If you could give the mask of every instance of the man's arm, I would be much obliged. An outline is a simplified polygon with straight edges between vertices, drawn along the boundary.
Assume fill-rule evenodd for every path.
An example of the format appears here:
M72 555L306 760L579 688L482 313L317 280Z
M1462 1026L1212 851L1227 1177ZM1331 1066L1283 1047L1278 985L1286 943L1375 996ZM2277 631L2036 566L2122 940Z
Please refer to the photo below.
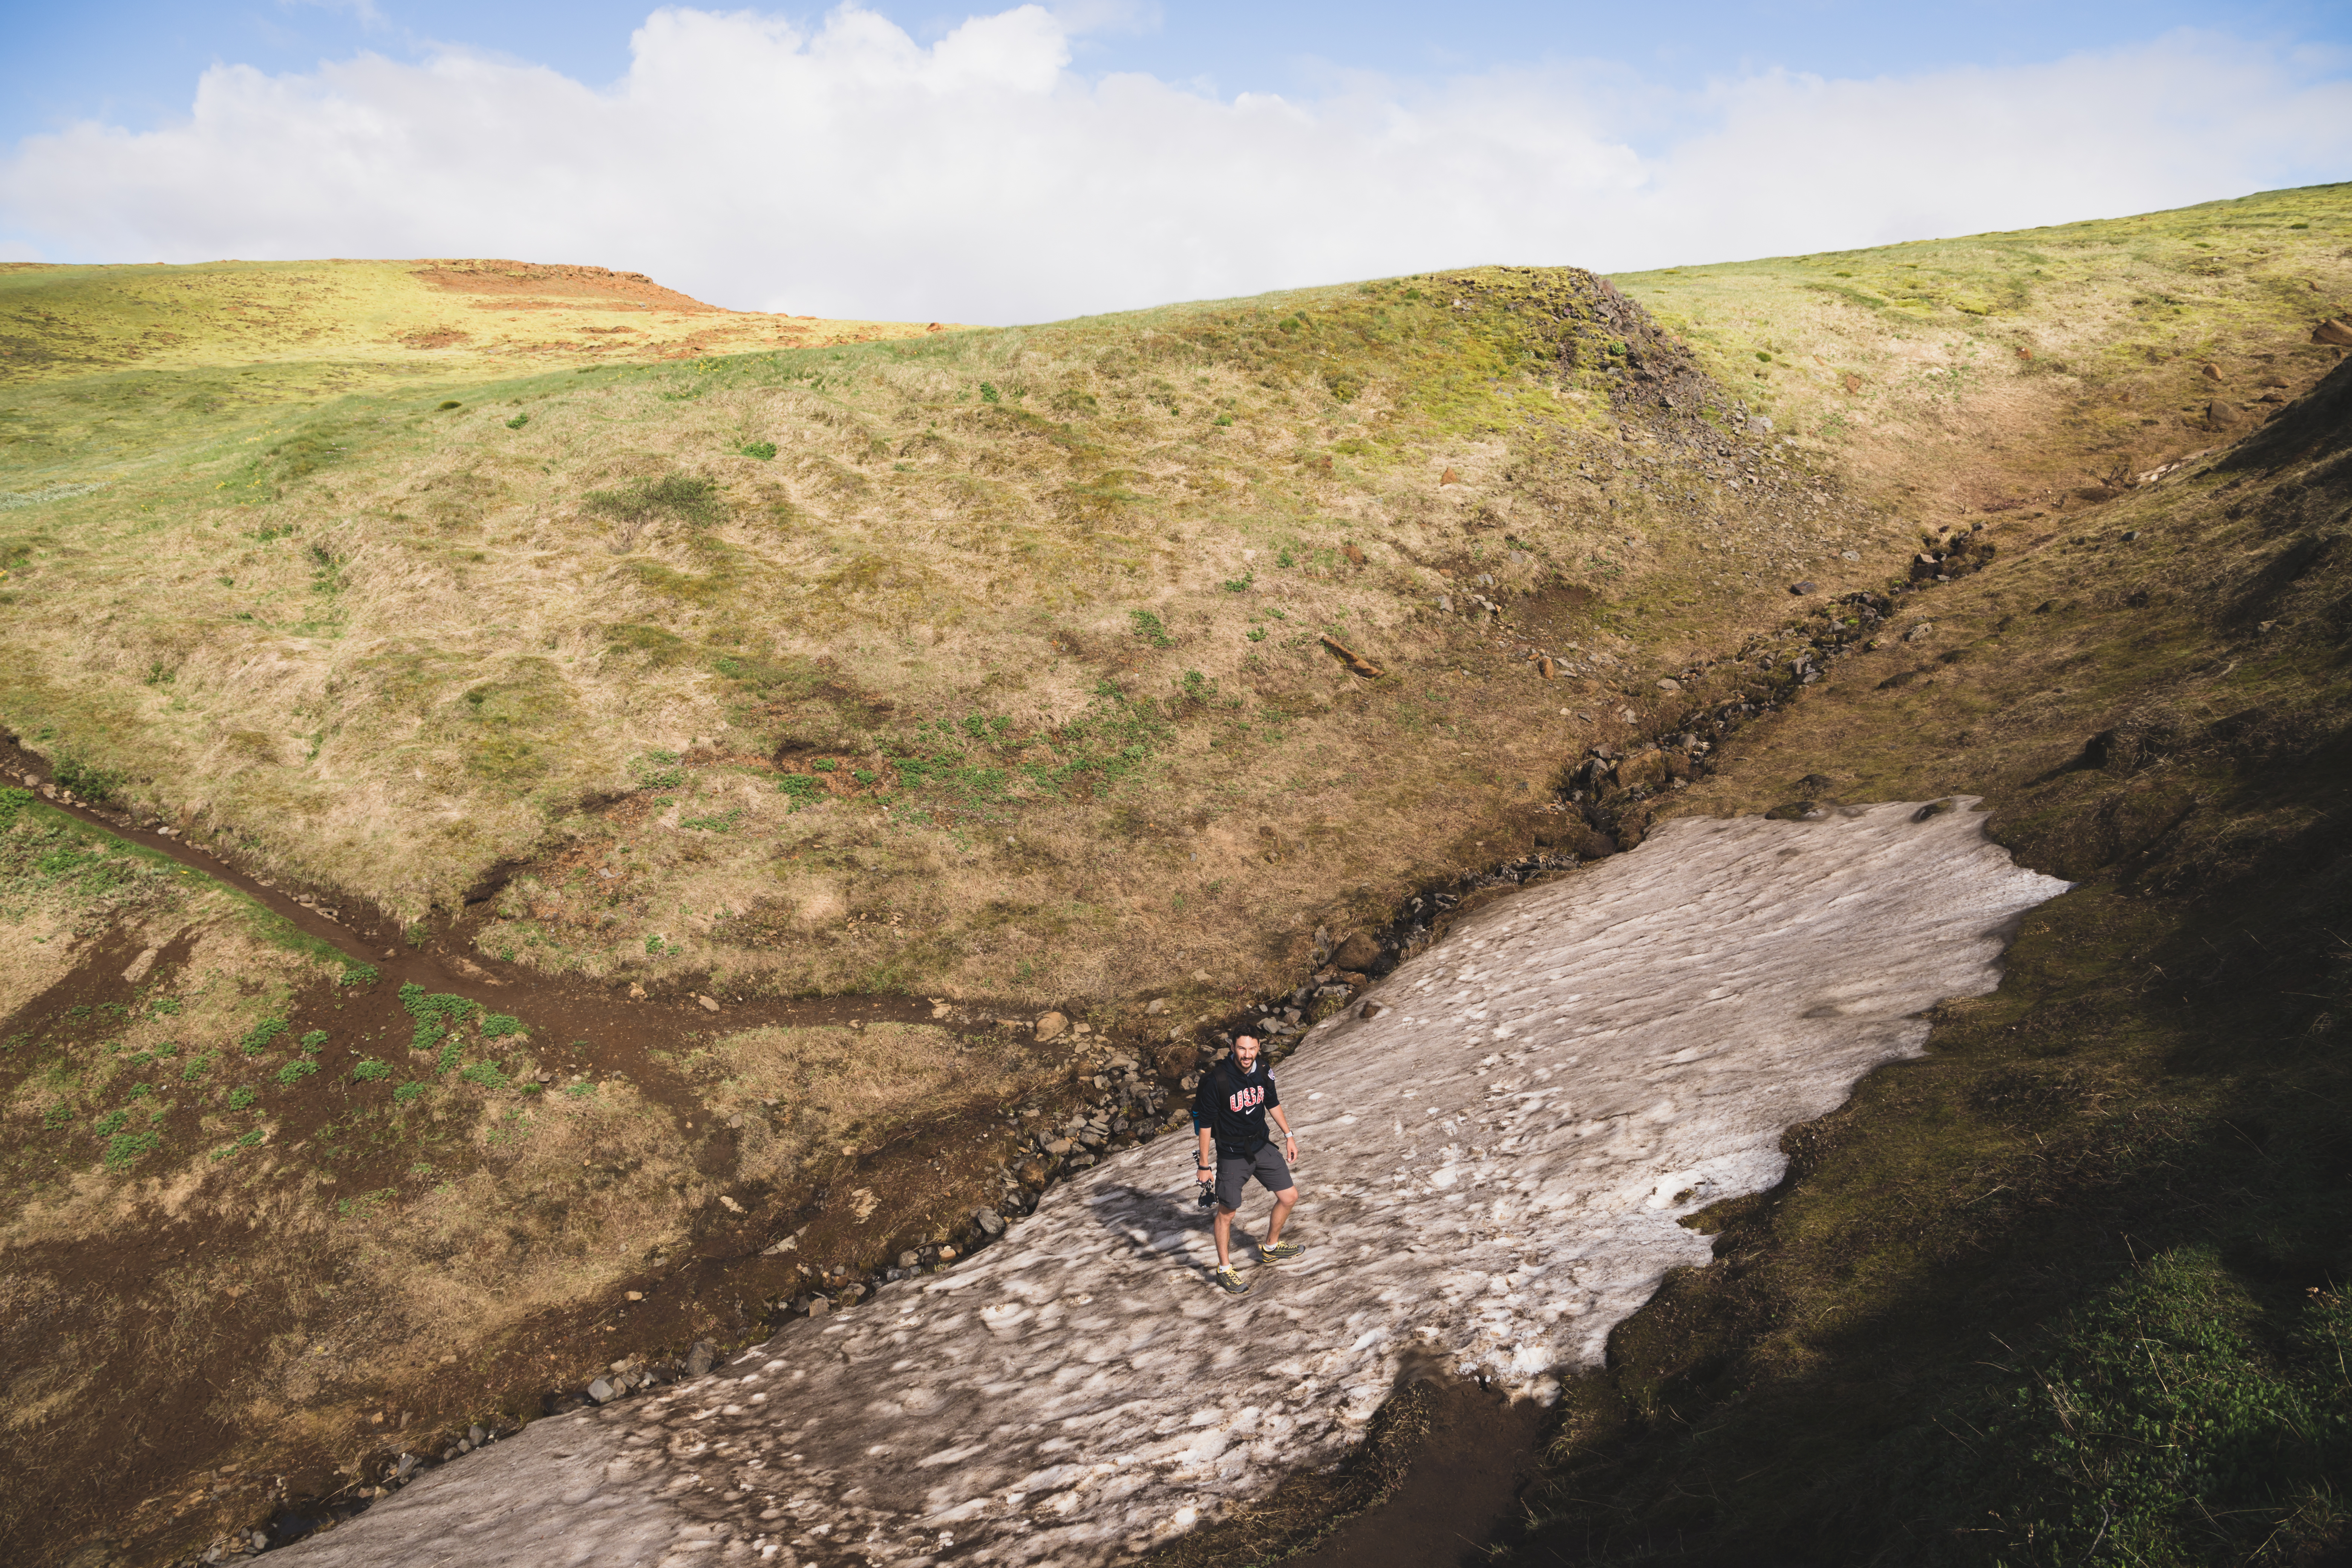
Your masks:
M1192 1111L1192 1118L1198 1138L1197 1177L1204 1184L1213 1180L1216 1160L1213 1146L1213 1131L1215 1124L1215 1101L1213 1090L1213 1067L1202 1072Z
M1280 1127L1286 1141L1286 1158L1295 1158L1297 1146L1296 1137L1287 1124L1286 1116L1279 1105L1269 1106L1269 1116Z

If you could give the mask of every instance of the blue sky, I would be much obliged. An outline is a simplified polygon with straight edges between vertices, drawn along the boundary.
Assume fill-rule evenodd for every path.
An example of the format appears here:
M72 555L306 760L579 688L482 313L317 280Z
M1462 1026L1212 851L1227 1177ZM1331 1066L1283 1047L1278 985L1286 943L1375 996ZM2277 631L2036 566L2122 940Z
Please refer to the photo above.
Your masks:
M1339 68L1411 78L1456 74L1553 58L1596 58L1621 63L1664 85L1693 87L1709 78L1774 67L1840 78L1905 74L1958 65L2010 66L2158 37L2179 27L2220 29L2243 40L2352 50L2352 5L2300 0L2213 5L2168 0L2069 5L2011 0L1939 5L1832 0L1692 4L1671 9L1643 4L1507 5L1180 3L1100 8L1109 24L1091 32L1074 63L1082 72L1138 71L1219 91L1311 92ZM628 69L630 34L654 7L642 0L485 5L440 0L373 0L365 5L293 0L16 5L0 57L0 142L90 117L142 130L186 112L197 76L214 63L245 63L271 72L298 71L365 48L410 60L453 43L548 65L583 83L608 84ZM870 5L921 41L939 37L971 14L928 5ZM826 8L786 5L759 8L814 23Z
M722 304L834 314L1000 321L1488 261L1571 262L1610 269L1814 250L2128 213L2352 175L2352 6L2285 0L2241 5L1987 3L1935 7L1832 0L1645 5L1194 5L1092 0L956 11L877 0L861 9L668 9L603 0L498 5L436 0L242 0L222 5L93 4L16 9L0 58L0 259L62 261L492 254L636 268Z

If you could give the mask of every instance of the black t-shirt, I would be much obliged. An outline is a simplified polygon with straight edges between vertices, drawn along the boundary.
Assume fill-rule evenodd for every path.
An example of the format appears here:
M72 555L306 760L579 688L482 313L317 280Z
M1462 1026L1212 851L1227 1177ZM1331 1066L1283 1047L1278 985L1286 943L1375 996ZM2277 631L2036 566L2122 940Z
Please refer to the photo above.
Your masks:
M1194 1126L1212 1129L1214 1146L1222 1156L1249 1157L1269 1142L1266 1111L1280 1103L1275 1083L1261 1056L1255 1069L1244 1075L1231 1057L1216 1063L1202 1077L1193 1109Z

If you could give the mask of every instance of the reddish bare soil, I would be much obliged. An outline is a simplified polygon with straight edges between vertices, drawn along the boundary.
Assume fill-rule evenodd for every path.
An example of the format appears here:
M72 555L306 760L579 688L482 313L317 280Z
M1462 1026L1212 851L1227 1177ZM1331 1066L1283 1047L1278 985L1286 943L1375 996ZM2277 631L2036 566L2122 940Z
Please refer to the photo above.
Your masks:
M499 309L529 308L536 302L548 307L634 309L648 306L677 312L719 314L727 311L653 282L646 276L590 266L529 263L499 259L436 260L419 267L414 275L435 288L453 293L495 297Z

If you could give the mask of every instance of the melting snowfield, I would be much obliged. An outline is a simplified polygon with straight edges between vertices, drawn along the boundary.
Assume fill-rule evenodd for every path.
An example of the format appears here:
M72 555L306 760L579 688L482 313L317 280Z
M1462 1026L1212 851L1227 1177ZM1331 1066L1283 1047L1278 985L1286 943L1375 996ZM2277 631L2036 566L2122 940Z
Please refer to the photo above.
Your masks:
M892 1285L845 1315L799 1321L699 1381L649 1397L543 1422L425 1479L293 1554L321 1568L734 1563L1104 1563L1129 1556L1349 1447L1392 1387L1406 1355L1435 1353L1528 1396L1549 1398L1561 1373L1599 1364L1609 1330L1647 1300L1669 1268L1708 1261L1710 1242L1676 1223L1700 1206L1775 1184L1783 1130L1832 1110L1873 1067L1921 1050L1932 1003L1990 991L2012 921L2067 885L2014 866L1970 811L1890 804L1806 822L1671 821L1638 850L1486 907L1376 988L1379 1015L1327 1023L1275 1070L1300 1148L1297 1262L1250 1268L1266 1200L1254 1188L1234 1240L1255 1290L1236 1300L1212 1289L1213 1243L1192 1199L1191 1140L1178 1137L1126 1152L1054 1191L1003 1239L947 1273Z

